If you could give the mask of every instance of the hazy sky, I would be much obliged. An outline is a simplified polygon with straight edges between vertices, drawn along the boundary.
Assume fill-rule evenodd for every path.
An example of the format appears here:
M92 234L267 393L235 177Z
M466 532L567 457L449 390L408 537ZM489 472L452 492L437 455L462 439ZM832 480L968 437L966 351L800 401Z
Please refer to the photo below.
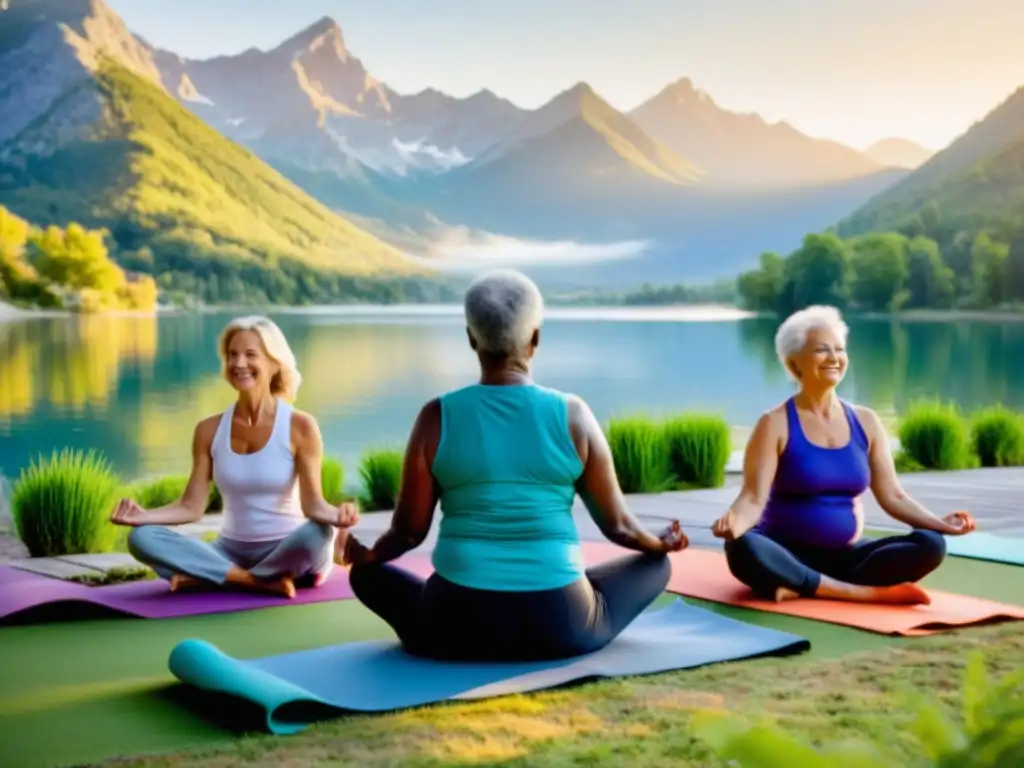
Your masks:
M725 108L759 112L768 120L785 119L811 135L835 139L860 148L886 136L903 136L938 150L1024 84L1024 0L513 0L107 0L135 31L156 45L195 58L238 52L249 47L268 48L327 14L340 22L348 46L373 75L403 94L431 86L460 97L486 87L524 107L534 108L573 83L584 79L617 108L629 110L677 78L688 76Z

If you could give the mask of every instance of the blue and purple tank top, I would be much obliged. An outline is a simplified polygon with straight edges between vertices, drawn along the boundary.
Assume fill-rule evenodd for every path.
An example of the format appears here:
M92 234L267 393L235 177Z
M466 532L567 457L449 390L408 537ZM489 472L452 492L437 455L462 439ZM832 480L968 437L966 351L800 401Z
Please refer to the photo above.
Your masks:
M841 402L850 427L850 439L844 447L826 448L811 443L804 434L792 397L786 403L789 438L781 455L767 505L755 530L781 543L816 548L843 548L859 540L863 526L863 513L859 497L870 487L869 440L853 408L846 403Z

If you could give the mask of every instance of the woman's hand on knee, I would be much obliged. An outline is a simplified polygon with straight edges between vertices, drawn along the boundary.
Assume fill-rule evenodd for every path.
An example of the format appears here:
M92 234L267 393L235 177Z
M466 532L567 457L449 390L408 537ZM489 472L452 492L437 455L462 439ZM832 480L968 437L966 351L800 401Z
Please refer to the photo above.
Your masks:
M358 505L352 502L343 502L337 506L337 517L333 524L337 528L349 528L354 526L360 521L360 511Z
M963 535L975 531L976 525L973 517L969 512L963 511L957 511L949 514L942 518L945 528L939 532L949 535Z
M687 547L689 543L688 538L682 529L678 521L674 521L658 536L665 546L665 552L669 553L681 551Z
M751 528L752 524L742 519L731 509L730 509L712 525L711 530L712 534L717 537L727 541L731 541L739 538Z
M144 519L145 511L135 500L128 498L124 498L119 501L109 519L112 524L133 527L144 524Z
M336 547L335 554L335 562L340 565L345 566L354 566L370 564L374 561L374 552L363 544L352 534L348 534L343 541L337 541L342 546Z

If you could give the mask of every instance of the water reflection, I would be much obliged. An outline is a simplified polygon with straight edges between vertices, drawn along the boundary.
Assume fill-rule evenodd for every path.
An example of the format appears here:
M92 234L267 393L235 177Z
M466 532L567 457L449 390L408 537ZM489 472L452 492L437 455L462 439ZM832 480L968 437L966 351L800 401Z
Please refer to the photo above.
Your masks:
M125 365L151 363L157 355L157 320L152 317L112 317L83 316L67 319L49 319L0 325L0 414L7 416L26 414L40 404L78 414L88 407L103 408L113 396Z
M187 470L191 430L200 418L223 411L233 398L231 388L220 378L215 339L231 315L205 314L142 318L89 317L34 320L0 326L0 472L13 476L36 453L65 445L102 450L125 476ZM644 322L552 317L545 326L535 372L542 383L584 396L600 418L641 411L656 415L690 408L721 413L735 425L751 425L759 414L788 395L793 388L775 358L773 338L777 322L762 319L679 322L662 318ZM406 317L284 313L275 316L293 345L304 379L297 405L320 418L328 451L344 458L352 476L358 454L369 445L402 444L421 404L433 396L473 380L478 372L458 314ZM959 401L967 410L998 401L1024 411L1024 324L857 322L851 322L851 369L842 389L844 396L892 416L917 397L936 396Z

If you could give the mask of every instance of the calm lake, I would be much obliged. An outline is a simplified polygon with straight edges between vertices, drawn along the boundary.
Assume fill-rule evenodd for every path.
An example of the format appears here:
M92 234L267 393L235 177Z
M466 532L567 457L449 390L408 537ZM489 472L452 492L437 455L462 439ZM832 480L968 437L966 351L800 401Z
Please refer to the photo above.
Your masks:
M66 446L101 450L125 478L188 470L192 427L200 418L226 409L234 393L220 377L215 345L220 329L234 314L177 314L158 318L92 317L43 318L0 324L0 472L12 480L33 455ZM658 309L549 309L535 371L538 382L582 395L601 418L642 411L654 415L687 410L717 412L735 426L750 426L759 414L792 391L773 354L774 321L743 318L728 310ZM369 446L402 445L420 406L430 397L473 381L477 372L458 306L273 312L294 348L304 378L297 405L319 417L328 452L345 461L347 480L355 480L358 455ZM956 401L968 410L999 402L1024 411L1024 323L852 321L851 366L842 395L892 416L916 398L936 396Z

